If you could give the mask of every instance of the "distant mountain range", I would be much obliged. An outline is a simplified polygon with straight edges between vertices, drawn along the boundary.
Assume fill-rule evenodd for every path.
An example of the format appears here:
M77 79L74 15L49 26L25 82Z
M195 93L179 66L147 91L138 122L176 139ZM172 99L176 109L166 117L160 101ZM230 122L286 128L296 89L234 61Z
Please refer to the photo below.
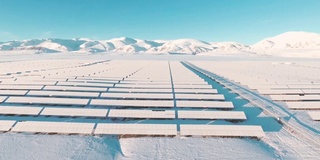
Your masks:
M287 32L277 36L265 39L251 46L249 46L235 42L217 42L213 43L192 39L164 40L144 40L125 37L118 38L107 40L93 40L84 38L74 39L36 39L17 41L0 42L0 51L25 51L35 53L45 53L68 52L80 52L101 53L105 52L124 53L138 53L142 52L149 53L158 53L181 54L195 54L215 52L232 52L247 51L262 50L285 49L320 49L320 34L304 32Z

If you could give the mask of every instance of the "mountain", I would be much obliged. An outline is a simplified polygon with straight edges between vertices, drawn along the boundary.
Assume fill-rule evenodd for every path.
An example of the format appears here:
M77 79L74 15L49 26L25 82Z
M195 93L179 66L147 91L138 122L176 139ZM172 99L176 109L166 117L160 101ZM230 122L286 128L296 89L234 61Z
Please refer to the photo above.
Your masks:
M98 53L105 53L109 52L116 53L151 53L188 54L193 55L205 53L208 55L216 53L224 53L228 52L232 53L237 52L246 52L268 54L278 55L285 52L289 56L293 51L297 54L308 51L318 54L318 50L320 49L320 34L307 32L287 32L276 36L264 39L256 44L249 46L235 42L213 42L211 43L199 40L191 39L163 40L146 40L123 37L106 40L93 40L85 38L69 39L35 39L19 41L0 42L0 51L10 51L19 52L21 51L31 53L44 53L67 52Z
M195 54L218 51L239 51L243 49L249 47L242 44L233 42L226 42L210 43L203 41L192 39L164 40L146 40L136 39L125 37L121 37L108 40L93 40L84 38L72 39L37 39L18 41L14 41L4 42L0 43L0 51L24 51L38 53L70 52L88 52L93 53L106 52L129 53L139 53L143 52L148 53L158 53L181 54Z
M217 50L224 51L245 51L251 49L248 46L240 43L234 42L215 42L210 44L214 46L214 48L216 48Z
M179 39L177 40L167 41L162 45L151 49L152 52L163 53L170 53L179 54L183 53L192 54L196 54L200 53L213 51L215 49L210 43L198 40L190 39Z
M277 49L275 50L284 49L320 49L320 34L307 32L288 32L269 38L267 38L251 46L252 50L264 50Z

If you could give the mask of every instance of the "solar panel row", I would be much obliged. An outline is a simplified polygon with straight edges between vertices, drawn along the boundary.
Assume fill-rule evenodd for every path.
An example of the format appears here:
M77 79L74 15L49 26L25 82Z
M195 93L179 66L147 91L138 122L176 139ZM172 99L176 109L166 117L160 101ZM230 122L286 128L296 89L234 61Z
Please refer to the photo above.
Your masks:
M10 130L13 132L20 132L43 133L48 133L71 134L86 134L107 135L156 135L167 136L171 135L174 136L178 134L176 124L130 124L108 123L98 123L96 128L94 130L95 123L62 122L52 122L30 121L23 121L18 123ZM219 136L242 137L263 137L264 133L261 126L240 125L180 125L180 134L184 136ZM16 121L0 121L0 131L8 131Z
M113 118L145 118L166 119L175 119L175 110L150 110L128 109L109 109L101 109L79 108L65 108L43 107L38 107L16 106L0 106L0 114L7 115L30 115L35 116L39 115L48 116L56 116L79 117L95 117L108 118L106 117ZM178 110L178 118L185 119L216 119L237 120L245 120L246 118L244 112L240 111L198 111ZM107 117L108 110L110 112Z

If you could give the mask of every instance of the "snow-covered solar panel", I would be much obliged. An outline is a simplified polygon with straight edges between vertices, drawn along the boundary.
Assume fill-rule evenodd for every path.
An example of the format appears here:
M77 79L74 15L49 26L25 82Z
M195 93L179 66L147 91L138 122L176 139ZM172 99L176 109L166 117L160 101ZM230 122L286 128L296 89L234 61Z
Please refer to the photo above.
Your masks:
M88 80L97 81L95 80L100 81L118 81L123 79L125 77L99 77L89 76L85 76L81 77L79 76L75 79L78 80Z
M66 86L47 86L43 88L45 89L43 90L53 90L68 91L86 91L99 92L103 92L107 91L107 88L91 87L82 87Z
M15 81L3 83L1 84L19 85L43 85L41 86L46 85L55 85L56 82L42 82L30 81L26 80L28 81L24 81L20 80L21 81Z
M181 89L181 88L184 89L182 88L191 89L212 89L212 86L210 85L187 85L177 84L179 85L175 84L174 83L174 88Z
M136 88L111 88L107 91L112 92L126 92L141 93L172 93L172 89L158 89L152 88L148 89Z
M97 80L88 80L74 79L68 79L67 83L68 82L72 82L83 83L88 83L92 84L91 83L95 84L96 83L101 84L99 83L106 84L114 84L119 82L119 80L111 80L107 81Z
M106 117L108 110L109 109L98 109L80 108L53 108L45 107L43 111L42 110L41 115L52 116L66 116L75 117L79 116L90 117Z
M0 103L1 103L8 97L5 96L0 96Z
M124 80L128 81L143 82L148 82L152 81L161 82L171 82L170 77L170 76L167 76L167 78L163 77L165 78L148 78L144 76L145 77L134 77L136 78L132 77L129 77ZM148 74L150 73L145 73ZM167 75L162 75L165 76ZM169 75L169 73L167 74Z
M31 91L27 94L29 95L36 96L52 96L69 97L98 97L99 95L99 93L95 92L97 93L91 92L75 92L59 91L47 91L41 90L43 91Z
M0 84L0 89L6 90L4 89L11 90L39 90L43 88L43 85L6 85L2 84L1 86Z
M140 107L173 107L174 105L173 101L171 100L115 100L97 99L92 99L90 105L105 106L123 106Z
M179 110L178 113L178 118L193 119L219 119L236 120L246 120L246 116L244 112L240 111L201 111L183 110Z
M143 99L141 98L150 99L173 99L173 94L169 93L170 94L166 93L163 94L159 93L152 94L148 93L112 93L108 92L110 93L103 93L102 92L101 97L106 98L139 98Z
M11 95L20 96L24 95L28 92L25 90L0 90L0 95L2 96L4 95L11 96Z
M61 98L43 97L9 97L6 103L13 103L30 104L44 104L61 105L85 105L87 104L89 100L88 99L84 99L66 98Z
M195 94L199 93L203 93L210 94L208 93L215 94L219 92L215 89L188 89L174 88L175 93L197 93Z
M0 120L0 131L9 131L12 126L13 126L16 121L8 120Z
M123 80L125 81L120 81L119 85L120 84L125 84L129 85L127 84L136 85L134 84L141 85L152 85L150 84L157 85L172 85L172 82L170 81L131 81ZM184 81L180 81L178 82L174 82L175 85L208 85L208 83L204 82L205 81L201 82L196 82Z
M142 82L132 81L122 80L124 81L120 81L119 84L123 84L130 85L128 84L133 85L153 85L151 84L156 85L172 85L171 81L163 82L159 81L161 82L155 81L146 81Z
M23 115L38 115L42 109L42 107L22 107L18 106L20 107L10 106L0 106L0 114L6 114Z
M274 95L281 94L279 95L294 94L304 94L304 92L300 89L287 89L281 90L283 89L279 90L281 89L273 90L269 89L265 89L263 90L259 90L257 91L261 94L270 95Z
M320 111L308 111L308 113L312 120L316 121L320 121Z
M180 134L182 135L189 136L187 135L194 136L222 136L241 137L262 137L265 135L261 126L237 125L180 125Z
M111 117L116 118L114 117L123 118L149 118L166 119L171 119L175 118L175 114L174 110L141 110L123 109L110 109L110 111L108 115L108 117Z
M320 89L300 89L302 90L304 94L320 94Z
M212 101L189 101L177 100L176 102L176 106L178 107L182 107L199 108L217 108L226 109L230 109L234 108L233 103L231 102Z
M109 87L113 87L113 84L109 84L97 83L83 83L71 82L67 81L69 82L58 82L57 85L68 86L81 86L96 87L102 87L106 88Z
M200 82L196 81L198 82L192 82L188 80L189 81L176 81L175 80L174 85L208 85L208 83L204 81L198 81Z
M301 95L303 96L299 95L270 95L270 97L272 100L279 101L298 101L313 100L320 100L320 95Z
M71 134L91 134L93 130L95 124L93 123L86 123L66 122L52 122L32 121L22 121L24 122L19 122L13 127L11 131L15 132L19 132L44 133L52 133Z
M159 84L116 84L115 87L119 87L130 88L167 88L172 89L172 85L170 84L163 84L165 85Z
M288 107L288 108L293 109L320 109L320 101L316 102L285 102L285 105L289 106Z
M67 79L55 79L57 80L53 79L35 79L31 81L36 82L41 82L39 83L45 82L54 83L54 84L59 81L64 81Z
M117 135L175 135L177 134L176 125L170 124L118 124L98 123L97 127L94 132L94 134L98 134Z
M224 95L220 94L175 94L175 98L178 99L200 99L215 100L225 100L225 99Z
M286 85L284 84L282 85L248 85L249 88L254 89L288 89L290 88Z
M320 89L320 85L313 84L309 84L297 85L288 84L288 87L292 89Z

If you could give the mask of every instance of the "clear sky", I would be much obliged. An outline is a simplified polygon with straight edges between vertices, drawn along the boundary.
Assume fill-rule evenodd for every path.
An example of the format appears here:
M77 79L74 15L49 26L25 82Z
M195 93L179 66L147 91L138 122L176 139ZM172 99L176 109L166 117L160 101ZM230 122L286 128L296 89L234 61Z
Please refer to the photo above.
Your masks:
M153 40L154 39L161 39L166 40L184 38L191 38L198 39L210 42L221 41L234 41L246 44L252 44L264 38L272 36L288 31L304 31L320 33L320 0L0 0L0 41L31 39L36 38L75 38L84 37L98 40L119 37L128 37Z

